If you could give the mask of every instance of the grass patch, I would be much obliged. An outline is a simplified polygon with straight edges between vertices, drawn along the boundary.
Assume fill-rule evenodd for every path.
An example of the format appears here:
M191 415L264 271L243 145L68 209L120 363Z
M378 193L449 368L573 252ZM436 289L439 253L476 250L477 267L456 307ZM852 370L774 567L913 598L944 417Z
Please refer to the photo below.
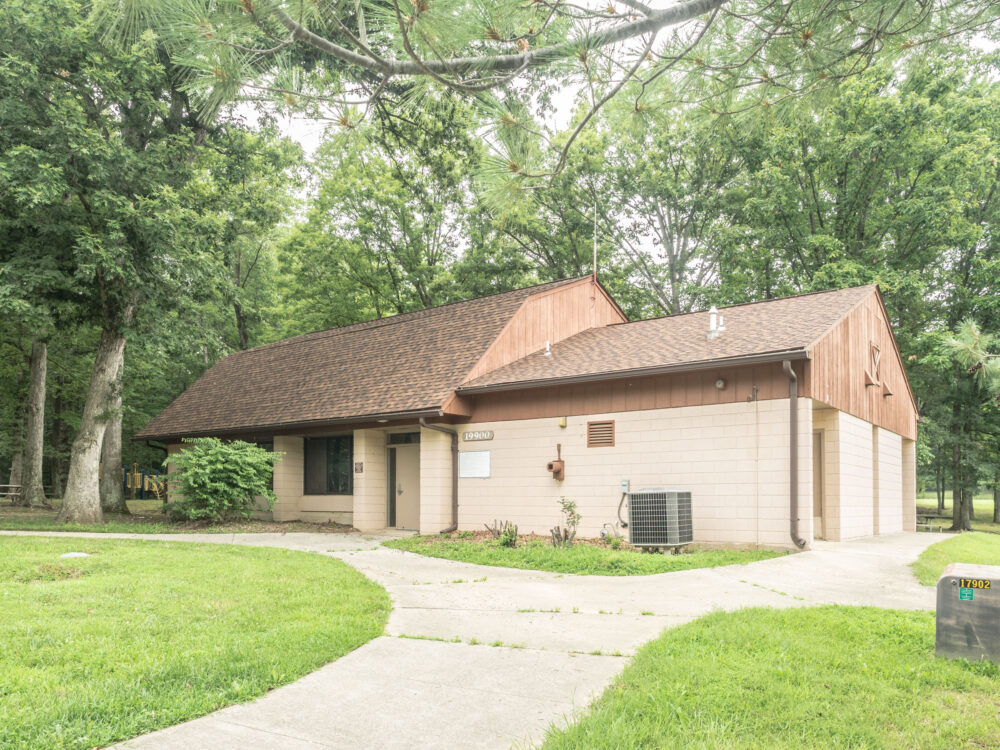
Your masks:
M155 501L127 501L132 515L104 514L105 523L95 524L63 523L56 521L56 510L29 509L7 505L0 507L0 530L56 531L75 532L164 534L169 533L290 533L301 532L324 533L344 533L351 530L349 526L333 523L322 524L298 522L279 523L255 520L229 522L212 525L204 521L192 522L171 522L159 510L161 506ZM57 508L60 502L54 501Z
M672 630L645 646L580 721L564 729L550 729L544 750L622 748L923 748L996 747L1000 667L986 662L955 661L934 657L934 614L855 607L822 607L784 610L755 609L713 614Z
M277 549L130 540L0 537L0 748L96 748L199 716L224 706L248 700L295 679L352 650L382 633L390 610L387 593L342 562L319 555ZM89 552L92 557L60 559L62 552Z
M562 573L618 576L655 574L697 568L713 567L769 559L786 553L763 550L700 550L676 555L666 554L648 554L629 549L615 550L606 547L580 543L568 548L556 548L542 540L524 541L515 548L502 547L495 540L473 541L466 538L431 536L417 536L383 542L384 546L433 557L491 566L548 571Z
M922 585L930 586L935 585L948 564L957 562L964 563L994 565L1000 564L1000 535L977 532L965 532L927 547L912 565L915 574Z

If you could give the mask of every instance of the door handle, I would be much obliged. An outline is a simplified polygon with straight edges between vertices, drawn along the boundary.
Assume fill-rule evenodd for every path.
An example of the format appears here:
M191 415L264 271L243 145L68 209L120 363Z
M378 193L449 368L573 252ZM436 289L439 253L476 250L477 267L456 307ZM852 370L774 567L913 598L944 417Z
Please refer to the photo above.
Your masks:
M403 489L401 483L397 483L397 495L402 495L403 493Z

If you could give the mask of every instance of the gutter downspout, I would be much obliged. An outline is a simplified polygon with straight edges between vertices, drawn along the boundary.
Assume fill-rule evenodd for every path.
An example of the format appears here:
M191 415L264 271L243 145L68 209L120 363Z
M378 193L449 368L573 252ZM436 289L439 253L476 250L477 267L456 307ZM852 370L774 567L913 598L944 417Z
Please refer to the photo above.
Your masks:
M798 424L797 416L798 408L798 386L797 377L792 367L791 361L786 359L782 361L783 370L789 379L790 421L790 535L794 544L800 549L806 547L806 541L801 538L798 533Z
M454 430L440 426L427 423L425 417L419 417L419 423L422 427L451 435L452 472L452 516L451 525L445 529L442 530L438 533L450 533L456 531L458 526L458 433Z

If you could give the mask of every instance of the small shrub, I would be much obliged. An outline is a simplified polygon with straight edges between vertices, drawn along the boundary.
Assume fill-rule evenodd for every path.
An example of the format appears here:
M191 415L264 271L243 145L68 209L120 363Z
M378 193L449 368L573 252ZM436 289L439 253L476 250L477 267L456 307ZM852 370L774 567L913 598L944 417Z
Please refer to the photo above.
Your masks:
M198 438L184 441L188 444L182 452L167 459L163 465L174 467L175 471L168 480L176 483L179 499L164 506L173 520L207 520L213 523L237 519L248 519L258 507L258 498L262 498L270 510L276 500L271 487L274 466L281 456L247 442L237 441L225 443L217 438Z
M552 542L554 547L568 547L572 545L576 535L578 525L582 517L577 511L577 504L564 496L559 501L564 520L565 528L562 528L558 525L551 530Z
M613 536L608 539L608 546L613 550L620 550L622 547L622 538L617 536Z
M518 526L506 523L498 539L500 547L514 548L517 546L518 534Z

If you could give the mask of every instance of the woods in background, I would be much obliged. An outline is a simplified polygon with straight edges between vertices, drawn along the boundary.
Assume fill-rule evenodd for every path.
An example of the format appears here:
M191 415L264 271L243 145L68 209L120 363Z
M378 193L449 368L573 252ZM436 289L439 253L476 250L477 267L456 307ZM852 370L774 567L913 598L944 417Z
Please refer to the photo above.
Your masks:
M1000 248L995 228L1000 217L1000 96L994 58L954 41L931 52L885 60L785 109L755 106L753 117L733 117L651 96L637 118L642 84L633 81L586 122L561 168L542 185L513 189L490 178L498 159L472 102L454 92L425 93L419 110L395 105L407 92L391 89L367 120L333 130L310 158L276 129L266 110L245 119L226 107L210 123L201 116L157 38L142 36L125 49L109 46L88 22L85 4L59 0L6 5L0 17L0 350L0 470L7 481L26 487L21 502L40 504L48 497L76 497L67 520L99 520L102 509L125 508L111 481L97 485L97 466L160 465L164 452L132 441L130 436L226 353L298 334L589 272L596 245L600 278L633 319L817 290L880 283L922 413L918 461L929 488L956 498L955 524L967 527L976 488L1000 488L1000 413L995 396L954 344L964 325L994 333L1000 325ZM526 151L564 142L590 112L585 95L567 130L549 135L523 131L517 148Z

